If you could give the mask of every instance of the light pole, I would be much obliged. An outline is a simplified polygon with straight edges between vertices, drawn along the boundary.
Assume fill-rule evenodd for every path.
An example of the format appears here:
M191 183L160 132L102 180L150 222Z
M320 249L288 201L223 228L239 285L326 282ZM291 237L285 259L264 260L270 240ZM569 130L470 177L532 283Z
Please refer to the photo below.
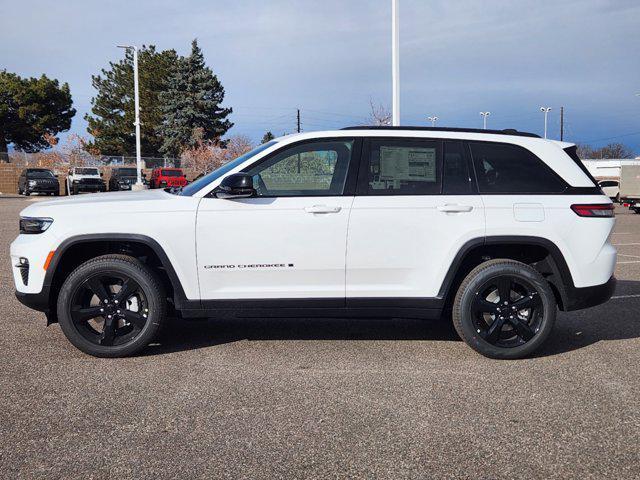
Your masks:
M434 127L436 126L436 122L438 119L438 117L436 116L430 116L426 118L432 123L432 127Z
M121 45L117 45L118 48L122 48L128 50L133 50L134 87L135 120L134 125L135 125L136 143L136 158L137 180L135 186L139 189L143 188L141 168L142 170L141 151L141 141L139 109L139 86L138 63L138 50L137 46Z
M400 126L400 91L399 78L400 74L399 69L399 28L398 5L399 0L392 0L392 126Z
M483 118L483 129L487 130L487 117L491 115L491 112L487 111L485 112L480 112L480 114Z
M544 113L544 137L546 140L547 136L548 114L552 109L551 107L550 107L540 107L540 111Z

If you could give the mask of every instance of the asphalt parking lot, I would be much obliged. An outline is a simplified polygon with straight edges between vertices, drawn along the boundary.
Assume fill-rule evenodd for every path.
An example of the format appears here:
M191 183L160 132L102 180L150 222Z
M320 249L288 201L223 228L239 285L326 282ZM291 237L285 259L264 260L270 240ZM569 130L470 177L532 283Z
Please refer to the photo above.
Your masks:
M113 361L86 356L68 344L57 324L46 328L44 316L16 302L8 259L9 244L17 234L17 214L31 199L0 199L0 400L0 478L537 478L638 478L640 461L640 217L620 208L613 241L619 248L618 291L609 303L589 310L559 315L553 336L536 358L509 362L484 359L461 342L446 322L424 322L409 320L262 320L174 323L157 346L150 347L144 356Z

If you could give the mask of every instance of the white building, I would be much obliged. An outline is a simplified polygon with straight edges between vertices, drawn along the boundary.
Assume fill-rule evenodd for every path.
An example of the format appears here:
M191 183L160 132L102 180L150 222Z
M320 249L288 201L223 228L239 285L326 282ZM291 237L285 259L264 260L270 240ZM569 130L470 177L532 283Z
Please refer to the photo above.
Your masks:
M622 165L640 165L640 159L614 159L606 160L586 159L582 161L594 178L599 179L608 178L613 179L619 179L620 175L620 170Z

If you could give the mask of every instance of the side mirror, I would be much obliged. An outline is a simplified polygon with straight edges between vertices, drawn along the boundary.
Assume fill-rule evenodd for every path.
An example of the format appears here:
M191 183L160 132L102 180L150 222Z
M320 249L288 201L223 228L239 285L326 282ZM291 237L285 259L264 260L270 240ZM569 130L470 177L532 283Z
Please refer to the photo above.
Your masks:
M104 175L101 171L100 176L101 177L105 176Z
M217 188L214 193L217 198L231 199L234 198L247 198L253 196L255 193L252 176L245 173L237 173L225 177Z

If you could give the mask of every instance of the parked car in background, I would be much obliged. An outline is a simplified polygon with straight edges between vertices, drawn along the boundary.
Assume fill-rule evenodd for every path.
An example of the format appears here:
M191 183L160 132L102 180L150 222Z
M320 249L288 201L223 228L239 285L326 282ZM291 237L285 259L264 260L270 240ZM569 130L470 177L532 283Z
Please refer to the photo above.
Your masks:
M152 172L150 183L150 188L184 187L188 184L185 173L179 168L155 168Z
M41 193L58 196L60 188L59 180L51 170L42 168L29 168L22 171L18 181L18 194L28 196L33 193Z
M137 180L137 171L135 167L122 167L113 169L109 181L109 191L113 191L130 190ZM143 172L143 183L147 183Z
M619 182L614 180L601 180L598 184L606 195L616 202L619 201L620 196L619 195L620 190L619 186Z
M640 166L632 165L623 165L621 168L619 195L620 202L625 206L629 208L636 213L640 214Z
M76 195L80 192L106 192L106 185L98 168L88 167L71 168L66 180L66 194Z

